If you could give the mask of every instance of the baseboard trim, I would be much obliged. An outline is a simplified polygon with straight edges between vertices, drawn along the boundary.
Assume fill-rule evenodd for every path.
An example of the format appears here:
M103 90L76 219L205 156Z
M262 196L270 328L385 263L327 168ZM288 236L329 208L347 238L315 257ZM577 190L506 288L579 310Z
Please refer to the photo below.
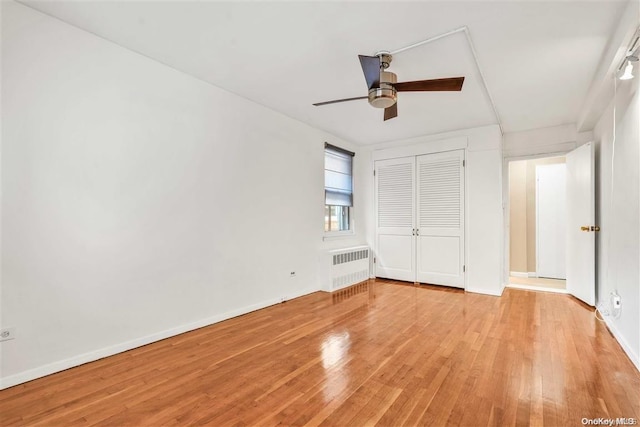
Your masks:
M464 288L465 291L474 293L487 295L500 297L501 296L504 289L503 287L500 291L493 292L484 290L476 289L475 289L471 287L466 287L468 288Z
M638 371L640 371L640 359L637 354L635 354L633 350L624 337L619 331L611 319L607 317L604 317L606 326L620 345L627 356Z
M530 277L528 272L523 272L511 271L509 274L510 276L515 277L519 277L526 278Z
M537 272L525 272L511 271L510 270L509 275L513 277L532 278L537 278Z
M526 285L516 284L508 284L507 287L512 288L526 290L537 291L550 292L564 294L568 294L567 290L565 289L561 289L539 286Z
M122 343L78 355L5 377L0 379L0 390L15 386L33 380L101 359L177 335L207 326L277 304L319 291L317 288L308 288L288 296L285 300L274 298L194 322L148 335Z

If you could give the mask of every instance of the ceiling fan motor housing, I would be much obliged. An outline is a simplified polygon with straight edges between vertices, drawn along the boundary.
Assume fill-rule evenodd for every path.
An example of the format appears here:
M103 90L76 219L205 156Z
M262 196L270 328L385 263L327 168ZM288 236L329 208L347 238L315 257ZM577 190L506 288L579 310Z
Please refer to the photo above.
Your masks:
M373 107L380 108L387 108L395 104L397 100L397 92L393 84L397 83L397 77L395 73L384 71L380 71L380 84L378 88L371 88L368 93L368 101Z

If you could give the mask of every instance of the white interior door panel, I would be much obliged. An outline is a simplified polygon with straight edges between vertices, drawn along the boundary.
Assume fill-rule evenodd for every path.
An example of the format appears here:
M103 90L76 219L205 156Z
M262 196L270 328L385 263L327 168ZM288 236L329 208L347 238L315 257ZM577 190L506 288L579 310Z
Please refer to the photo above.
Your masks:
M376 262L375 266L376 276L380 277L414 282L415 278L415 244L414 240L415 204L415 157L375 161L375 197L376 239Z
M566 265L567 288L568 292L591 306L595 306L595 181L593 144L587 143L567 154L566 159L567 222Z
M464 286L464 150L458 150L449 152L430 154L417 157L417 219L416 223L417 255L417 282L460 287Z

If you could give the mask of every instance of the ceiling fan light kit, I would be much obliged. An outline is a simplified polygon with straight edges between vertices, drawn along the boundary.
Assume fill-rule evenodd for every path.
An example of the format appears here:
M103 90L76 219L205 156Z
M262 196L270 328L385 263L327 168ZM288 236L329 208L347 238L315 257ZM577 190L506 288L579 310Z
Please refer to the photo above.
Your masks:
M368 96L368 101L374 108L389 108L397 102L397 89L393 86L397 81L397 77L395 73L384 71L380 71L380 78L379 87L376 87L369 89Z

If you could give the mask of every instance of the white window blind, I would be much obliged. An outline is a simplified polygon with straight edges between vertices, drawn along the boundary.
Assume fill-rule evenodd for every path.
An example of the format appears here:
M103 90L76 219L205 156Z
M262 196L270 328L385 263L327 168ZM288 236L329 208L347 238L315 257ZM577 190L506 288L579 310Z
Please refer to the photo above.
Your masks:
M325 204L336 206L353 206L352 167L354 153L342 149L325 143Z

